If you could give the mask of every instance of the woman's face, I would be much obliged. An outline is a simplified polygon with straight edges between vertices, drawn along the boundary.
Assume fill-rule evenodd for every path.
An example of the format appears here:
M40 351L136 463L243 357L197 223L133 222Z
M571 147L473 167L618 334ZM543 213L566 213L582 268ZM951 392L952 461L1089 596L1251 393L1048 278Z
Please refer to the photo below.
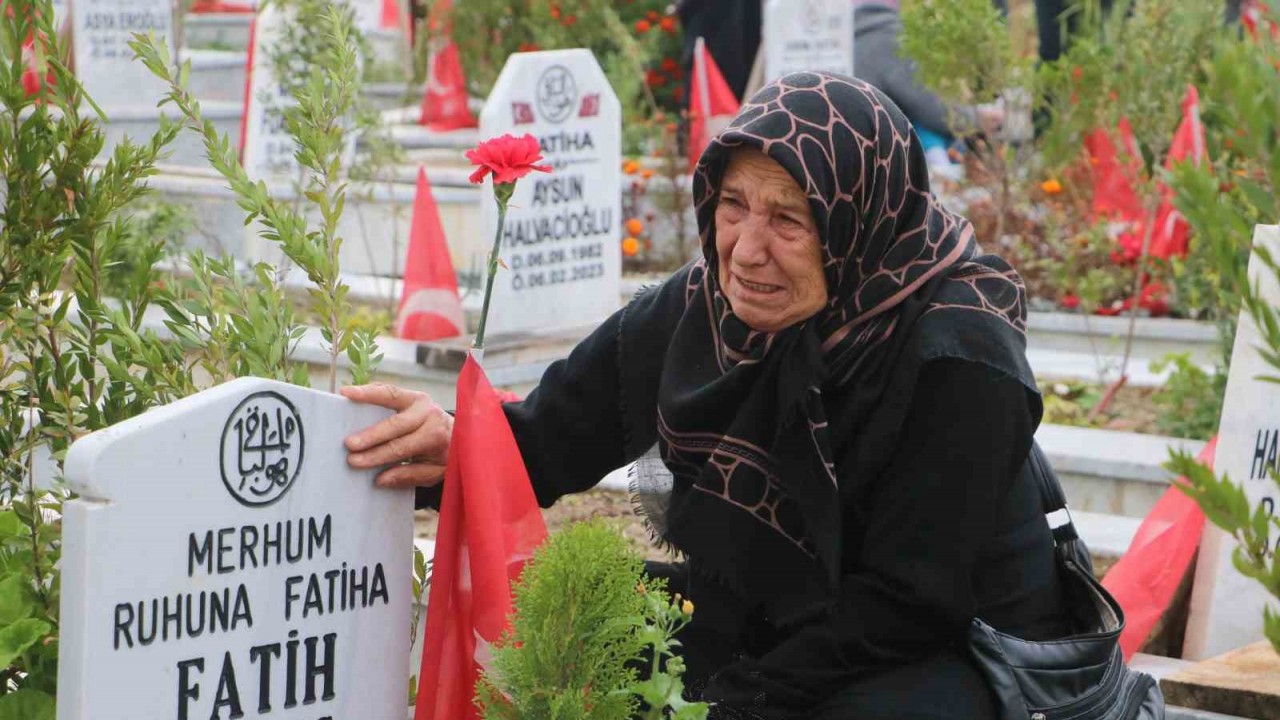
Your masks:
M826 304L828 297L818 233L804 192L783 167L760 151L753 149L740 149L733 152L723 177L715 215L716 239L720 285L735 315L753 329L764 332L774 332L812 317Z

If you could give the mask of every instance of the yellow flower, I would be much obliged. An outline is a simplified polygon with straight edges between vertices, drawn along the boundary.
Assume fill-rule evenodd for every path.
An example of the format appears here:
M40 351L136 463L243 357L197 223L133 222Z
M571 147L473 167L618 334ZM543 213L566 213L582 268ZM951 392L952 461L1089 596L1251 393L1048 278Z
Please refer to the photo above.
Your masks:
M684 600L681 605L681 612L685 615L692 615L694 611L694 604L689 600Z
M1043 192L1050 195L1054 195L1062 192L1063 188L1062 184L1056 179L1050 179L1041 183L1040 186Z

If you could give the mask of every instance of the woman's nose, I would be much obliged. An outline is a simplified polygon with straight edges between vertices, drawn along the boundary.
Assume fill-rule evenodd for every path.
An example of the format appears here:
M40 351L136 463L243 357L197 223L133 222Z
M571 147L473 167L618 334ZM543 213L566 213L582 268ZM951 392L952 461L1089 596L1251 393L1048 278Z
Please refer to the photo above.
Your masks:
M735 261L739 264L747 266L758 266L766 264L769 258L769 250L770 234L767 219L763 220L752 217L743 224L733 253Z

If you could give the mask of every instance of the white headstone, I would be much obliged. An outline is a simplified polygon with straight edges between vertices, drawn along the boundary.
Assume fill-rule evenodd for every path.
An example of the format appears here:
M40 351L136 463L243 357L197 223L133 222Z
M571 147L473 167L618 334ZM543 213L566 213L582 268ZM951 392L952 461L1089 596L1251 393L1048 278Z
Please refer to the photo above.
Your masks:
M299 168L295 157L296 147L285 126L284 111L292 104L292 100L277 81L272 59L273 50L281 41L287 17L275 3L266 6L258 15L253 27L249 60L249 77L245 104L244 137L242 162L249 176L255 180L277 177L296 178Z
M133 57L133 51L127 46L133 34L153 32L167 45L170 58L175 57L172 4L169 0L75 0L71 5L76 75L90 96L110 116L110 108L124 105L154 108L167 90L167 85Z
M769 82L789 73L800 71L829 71L851 76L854 72L854 3L850 0L767 0L763 22L765 57L765 81Z
M375 489L372 472L348 469L342 438L389 415L386 410L354 404L337 396L249 377L229 382L81 439L69 451L66 466L69 484L81 497L64 505L58 707L58 720L201 719L210 718L403 719L406 713L411 599L412 503L410 492Z
M1275 511L1279 498L1269 472L1280 468L1280 385L1258 380L1259 376L1280 374L1279 370L1268 365L1256 347L1263 341L1248 312L1242 310L1235 340L1220 424L1214 471L1242 484L1252 506L1263 502ZM1231 537L1207 522L1197 562L1183 656L1198 661L1263 639L1263 609L1269 601L1273 609L1279 609L1260 584L1239 574L1230 558L1236 545ZM1260 296L1274 305L1280 305L1280 289L1255 252L1249 266L1249 276L1259 283ZM1280 258L1280 226L1257 226L1253 246L1267 248L1273 257Z
M295 157L296 145L287 131L284 112L296 103L277 78L272 57L284 37L285 27L293 20L275 3L269 3L258 15L253 28L252 48L248 57L249 67L248 93L245 99L244 141L242 162L251 179L296 182L300 180L300 166ZM354 132L347 132L343 164L349 166L354 156L356 140Z
M517 54L510 55L480 115L480 136L486 140L507 133L518 135L529 133L539 140L546 163L554 167L551 174L534 173L519 182L507 216L500 254L508 268L499 268L487 330L493 334L589 324L601 320L618 307L621 269L621 107L594 55L586 48ZM482 201L486 241L497 232L497 209L487 180Z
M365 34L381 28L382 10L382 0L349 0L353 10L355 27Z

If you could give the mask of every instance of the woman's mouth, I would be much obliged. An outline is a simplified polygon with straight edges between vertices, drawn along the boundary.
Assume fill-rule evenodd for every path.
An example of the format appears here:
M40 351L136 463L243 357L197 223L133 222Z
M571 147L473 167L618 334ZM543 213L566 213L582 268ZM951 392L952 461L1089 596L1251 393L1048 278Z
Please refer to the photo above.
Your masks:
M782 286L766 283L754 282L741 277L735 273L733 276L738 283L740 287L752 293L759 294L771 294L779 292L783 290Z

